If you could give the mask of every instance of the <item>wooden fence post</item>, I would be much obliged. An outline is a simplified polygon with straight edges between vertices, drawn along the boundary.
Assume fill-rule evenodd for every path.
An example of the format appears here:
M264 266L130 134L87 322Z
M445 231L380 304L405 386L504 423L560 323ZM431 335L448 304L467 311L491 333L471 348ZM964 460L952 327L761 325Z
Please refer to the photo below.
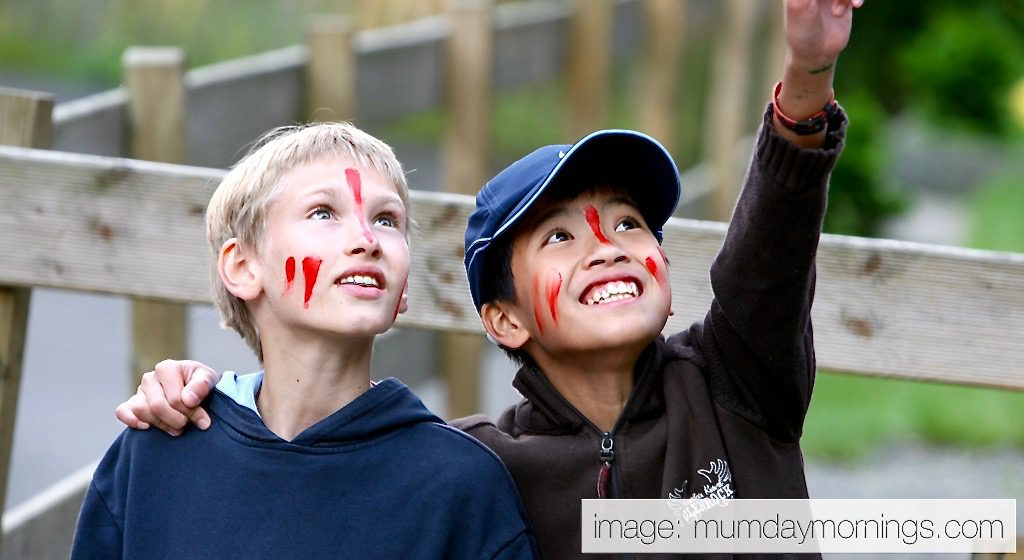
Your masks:
M640 86L634 99L640 130L657 139L671 152L675 149L678 125L677 94L679 80L681 51L685 36L681 30L685 30L686 8L683 0L645 0L644 7L646 27L646 44L640 78Z
M356 0L354 8L358 22L359 29L370 29L383 27L444 12L445 0Z
M489 142L491 115L491 85L493 42L492 0L457 0L451 3L450 12L452 33L447 44L447 101L449 109L449 120L445 141L447 188L449 192L475 194L489 177ZM448 417L465 416L479 411L479 387L481 356L484 341L481 336L473 334L442 333L440 337L439 368L446 377L448 389Z
M129 122L130 156L136 159L173 163L185 163L185 89L183 80L187 57L182 49L175 47L133 47L126 50L122 59L124 83L129 93ZM144 372L151 370L156 363L167 358L183 359L186 355L186 305L147 299L135 299L132 303L132 351L129 392L133 392ZM204 270L189 273L205 274Z
M355 116L356 100L356 58L352 44L355 22L351 16L324 14L311 17L307 22L307 43L309 47L309 61L306 74L306 106L305 113L307 121L333 121L351 119Z
M30 288L0 286L0 518L5 505L19 390L31 292ZM37 148L49 148L52 140L52 112L55 98L49 94L0 88L0 144Z
M573 142L590 132L604 127L607 122L610 44L614 5L612 0L572 0L573 9L570 25L570 37L566 68L568 75L566 141Z
M756 23L758 10L752 8L748 0L724 0L718 4L724 9L720 16L719 30L712 63L707 118L705 125L706 143L709 150L707 159L711 162L713 190L711 219L728 222L737 198L743 171L737 157L737 143L742 138L746 125L747 107L751 68L750 60L752 37Z

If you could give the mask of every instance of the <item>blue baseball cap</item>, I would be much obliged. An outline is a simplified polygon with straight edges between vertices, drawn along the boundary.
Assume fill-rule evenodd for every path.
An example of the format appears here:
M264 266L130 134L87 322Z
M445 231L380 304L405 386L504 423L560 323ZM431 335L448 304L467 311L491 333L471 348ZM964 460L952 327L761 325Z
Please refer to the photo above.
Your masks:
M483 305L482 296L488 250L495 241L508 233L513 227L549 189L565 183L580 185L608 183L624 189L631 195L648 226L660 243L663 237L663 226L678 205L681 189L679 171L668 151L653 138L635 131L613 129L593 132L571 145L551 145L540 148L512 164L486 183L476 197L476 208L469 217L465 237L465 251L464 262L474 303L478 312Z

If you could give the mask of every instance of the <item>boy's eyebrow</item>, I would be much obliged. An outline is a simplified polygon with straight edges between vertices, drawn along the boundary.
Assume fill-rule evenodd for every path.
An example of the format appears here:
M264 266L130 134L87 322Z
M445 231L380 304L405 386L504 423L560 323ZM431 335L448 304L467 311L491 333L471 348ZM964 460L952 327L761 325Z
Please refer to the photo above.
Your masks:
M636 203L628 197L624 196L615 196L606 202L603 206L614 204L620 204L635 207L633 208L638 208Z
M338 186L324 186L305 193L300 197L303 199L308 199L317 198L323 196L332 197L338 195L340 191Z
M537 218L532 221L534 227L560 215L569 213L568 207L563 204L556 204L537 216Z

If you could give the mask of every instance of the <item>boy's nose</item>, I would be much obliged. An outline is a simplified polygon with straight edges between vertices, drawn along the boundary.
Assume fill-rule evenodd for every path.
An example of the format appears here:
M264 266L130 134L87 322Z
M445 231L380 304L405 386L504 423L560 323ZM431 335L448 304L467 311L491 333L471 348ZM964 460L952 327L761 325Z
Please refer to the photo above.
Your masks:
M353 227L347 228L346 233L348 247L347 251L349 255L354 255L367 253L375 257L380 256L380 244L377 238L368 228L364 228L361 224L354 224Z
M587 268L603 265L627 262L629 262L629 258L627 254L614 243L603 244L603 243L598 245L591 253L587 262Z

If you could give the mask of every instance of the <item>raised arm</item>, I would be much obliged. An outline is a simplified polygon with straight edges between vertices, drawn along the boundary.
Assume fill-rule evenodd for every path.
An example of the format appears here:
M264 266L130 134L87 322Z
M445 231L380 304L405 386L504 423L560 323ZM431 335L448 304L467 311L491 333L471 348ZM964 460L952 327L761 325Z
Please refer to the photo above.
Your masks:
M830 102L836 58L849 39L853 8L861 3L850 0L786 0L787 65L773 106L768 108L742 193L732 217L724 244L711 269L711 282L715 298L703 324L696 325L688 336L699 343L717 401L723 406L765 428L776 440L797 441L811 395L815 368L810 312L815 286L815 257L826 205L828 177L841 149L846 121L842 110L827 111L822 121L806 122ZM795 127L781 122L779 112L792 121L806 121ZM822 126L822 130L800 135L814 125Z
M221 378L221 374L199 362L186 360L181 361L165 360L157 364L154 371L145 373L135 395L119 405L115 411L116 417L129 428L146 429L153 425L173 436L179 436L190 421L204 431L210 426L211 420L207 412L199 406Z

